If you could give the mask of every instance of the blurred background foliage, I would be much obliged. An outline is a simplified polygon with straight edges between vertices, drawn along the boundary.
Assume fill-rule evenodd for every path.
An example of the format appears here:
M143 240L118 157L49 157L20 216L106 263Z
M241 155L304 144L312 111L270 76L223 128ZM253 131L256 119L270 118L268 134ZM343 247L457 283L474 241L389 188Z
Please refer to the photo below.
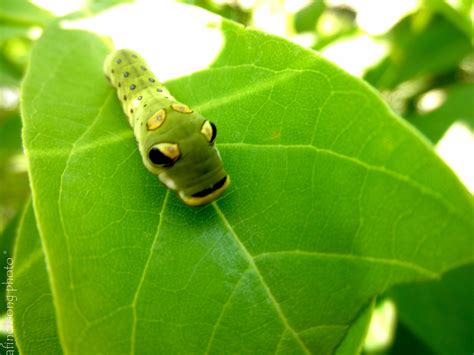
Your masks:
M474 15L471 0L280 0L180 0L180 2L198 6L242 24L284 37L301 45L315 50L350 73L364 80L382 95L390 107L414 126L428 139L435 144L439 153L456 172L470 190L474 191L474 55L472 39L472 19ZM79 18L91 16L110 7L129 1L113 0L1 0L0 5L0 242L4 252L0 254L4 259L11 253L19 213L29 194L26 159L22 153L19 99L20 86L28 66L28 59L32 47L46 26L65 18ZM456 280L472 281L473 268L467 266L445 277L441 282L423 286L419 289L401 287L380 300L375 312L364 349L366 353L388 354L403 353L449 353L449 349L472 352L472 341L465 343L466 334L461 340L443 339L443 323L434 310L440 307L459 319L460 333L474 323L473 306L459 304L458 297L473 300L472 288L458 288ZM418 311L426 314L431 321L428 326L412 315ZM410 301L412 292L422 293L424 302L420 305ZM446 348L446 344L458 344L458 348ZM439 327L433 326L439 320Z

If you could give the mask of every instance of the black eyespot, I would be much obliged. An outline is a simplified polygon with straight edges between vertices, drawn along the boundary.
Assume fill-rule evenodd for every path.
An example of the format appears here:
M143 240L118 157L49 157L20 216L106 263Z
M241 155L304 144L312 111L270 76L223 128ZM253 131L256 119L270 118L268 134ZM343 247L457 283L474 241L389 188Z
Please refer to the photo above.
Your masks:
M121 59L117 59L116 63L119 64L123 61Z
M155 80L156 79L152 78L147 79L151 82L155 82Z
M145 66L141 66L141 69L144 71L148 70L147 69Z
M209 121L210 124L212 128L212 135L210 141L211 145L214 142L217 135L217 129L215 125L211 122Z
M136 87L133 83L130 87L130 90L134 90Z
M163 90L161 88L157 88L157 92L162 92Z
M154 147L149 151L148 155L151 162L156 165L163 166L168 166L172 165L173 161L173 160L162 153L159 148Z
M129 72L124 72L123 76L126 77L130 76L129 75Z
M142 100L142 96L138 96L137 100L138 98L138 100Z

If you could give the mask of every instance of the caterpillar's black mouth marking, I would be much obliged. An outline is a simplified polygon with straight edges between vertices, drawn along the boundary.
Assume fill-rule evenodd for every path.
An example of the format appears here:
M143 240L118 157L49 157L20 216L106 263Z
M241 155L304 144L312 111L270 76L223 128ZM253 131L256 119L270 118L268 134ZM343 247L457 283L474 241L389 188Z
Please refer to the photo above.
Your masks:
M225 176L225 177L212 186L192 195L192 197L204 197L217 190L222 187L225 183L227 179L227 176Z
M211 187L203 190L190 196L185 195L182 191L178 192L180 197L186 205L194 206L198 206L207 204L213 201L223 193L227 189L230 184L230 178L227 174L227 176L223 178Z

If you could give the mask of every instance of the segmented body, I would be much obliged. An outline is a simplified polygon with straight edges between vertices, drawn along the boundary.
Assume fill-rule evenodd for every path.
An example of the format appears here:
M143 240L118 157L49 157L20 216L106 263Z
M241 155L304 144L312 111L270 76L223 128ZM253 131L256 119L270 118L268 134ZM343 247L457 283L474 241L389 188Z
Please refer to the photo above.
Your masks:
M215 146L215 139L217 132L215 125L187 106L174 98L163 84L159 82L150 70L142 57L136 52L125 49L113 52L106 59L104 66L105 74L117 91L118 97L135 135L144 164L150 172L158 176L161 181L169 188L178 192L179 197L188 205L201 205L213 201L225 191L230 183L230 179L224 169L220 155Z

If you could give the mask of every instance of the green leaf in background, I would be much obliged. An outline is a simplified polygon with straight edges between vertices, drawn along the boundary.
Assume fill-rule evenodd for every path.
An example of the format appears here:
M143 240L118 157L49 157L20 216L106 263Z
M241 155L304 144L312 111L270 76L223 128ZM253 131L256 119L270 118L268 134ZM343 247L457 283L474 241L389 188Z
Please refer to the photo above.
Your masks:
M8 293L16 298L14 305L14 331L19 349L22 354L61 354L61 349L57 334L55 314L44 256L32 206L28 202L20 223L14 257L14 286L18 291ZM37 324L33 328L31 324Z
M440 354L470 354L474 348L474 340L472 336L472 326L474 322L474 290L472 283L474 276L474 264L469 264L446 273L440 281L427 282L418 284L397 286L390 294L396 302L401 322L435 351Z
M469 103L474 97L474 83L468 83L457 85L446 89L444 101L441 106L433 110L423 114L414 115L407 118L409 122L419 129L424 134L434 143L438 142L446 131L454 122L458 121L466 123L474 131L474 109Z
M0 19L13 23L29 25L34 25L45 26L54 20L54 16L47 11L37 6L30 1L22 0L2 0L0 3Z
M93 13L98 13L107 9L114 6L125 3L130 3L134 1L135 0L86 0L84 8L87 9L88 12Z
M6 74L13 74L17 72L19 78L23 77L27 66L32 46L32 41L26 38L16 37L3 42L1 47L2 53L1 53L5 60L5 62L0 62L0 64L8 64L4 67L0 68L0 73L4 72Z
M22 148L21 137L21 119L19 114L11 114L6 117L2 117L0 124L0 140L2 143L0 146L0 161L4 161L10 157L11 155L20 153Z
M436 10L441 13L463 32L464 32L466 36L471 37L472 35L472 21L471 17L472 7L472 0L458 0L454 1L436 0L424 0L425 5Z
M434 351L430 348L418 337L414 334L402 323L398 323L396 329L396 335L393 343L387 353L391 355L407 354L428 355L435 355Z
M219 15L230 20L240 23L244 25L248 25L251 19L251 14L248 10L241 8L242 2L237 1L229 2L224 2L209 0L177 0L177 1L185 4L198 6L209 11ZM259 3L254 3L252 7L255 8L259 6ZM246 7L250 7L252 5L247 3Z
M317 22L319 18L326 8L325 2L322 0L313 0L305 7L296 14L294 18L294 26L297 33L312 31L315 31Z
M134 0L86 0L82 2L82 5L79 9L75 9L69 13L63 16L62 19L73 20L78 20L78 19L91 17L100 13L108 9L116 6L121 4L130 3L134 2Z
M167 83L173 95L210 118L220 127L217 143L233 182L229 191L217 203L198 209L186 207L145 170L115 93L103 77L102 64L109 49L97 36L86 32L48 28L34 50L22 91L24 138L29 163L34 206L47 262L55 310L47 316L56 318L63 353L182 353L257 352L331 353L339 346L374 296L401 282L438 278L444 271L472 260L473 198L416 132L389 111L371 89L311 52L279 38L223 21L221 28L213 26L224 37L225 45L212 67ZM44 322L29 321L17 339L21 349L29 343L24 333L39 334ZM41 265L25 269L25 279L39 279L44 270ZM45 293L44 279L40 290L25 284L22 291L38 298ZM153 44L155 33L140 33ZM18 304L15 318L25 312L24 306Z
M7 59L3 53L0 53L0 80L1 86L8 86L19 87L20 77L21 79L21 74L20 70Z
M29 27L15 25L11 25L0 23L0 42L5 41L5 40L17 37L27 37L30 32L31 28Z
M389 56L373 69L369 70L365 77L366 80L377 88L392 89L404 81L427 75L440 74L455 68L459 63L472 49L469 37L441 15L434 15L427 11L422 11L407 17L395 26L387 35L391 47Z
M28 178L26 171L26 161L24 156L22 156L21 139L21 120L19 114L11 114L3 118L0 110L0 206L0 231L16 215L17 215L24 204L29 192Z

